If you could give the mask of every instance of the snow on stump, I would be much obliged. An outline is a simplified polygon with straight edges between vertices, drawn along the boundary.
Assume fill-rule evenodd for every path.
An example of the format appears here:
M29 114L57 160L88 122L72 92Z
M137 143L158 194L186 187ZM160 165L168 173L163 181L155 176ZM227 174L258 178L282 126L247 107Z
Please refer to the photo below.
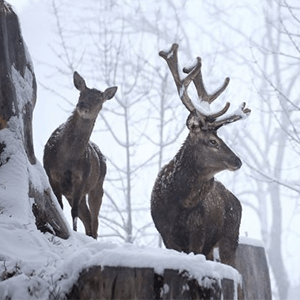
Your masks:
M0 211L1 219L5 224L5 217L20 224L33 224L43 232L49 232L65 239L69 237L69 229L61 213L56 199L49 185L46 173L41 165L36 159L34 152L32 136L32 115L36 100L36 82L31 59L22 37L18 19L9 4L4 1L0 0Z
M199 255L180 253L174 250L149 248L139 248L133 245L125 244L125 245L103 250L99 253L98 258L93 258L94 264L82 269L79 273L77 280L71 285L68 293L66 293L66 299L241 299L240 288L241 278L238 272L230 266L222 264L217 262L207 261L204 255Z
M153 268L106 267L103 268L95 266L82 272L79 277L78 284L73 286L72 290L67 297L67 299L167 299L235 299L234 280L226 279L219 280L207 277L202 278L203 284L200 285L198 281L190 276L188 272L171 269L165 269L163 275L159 275L155 273Z
M66 293L66 299L241 299L246 300L261 299L268 300L272 298L268 266L264 249L260 241L246 238L241 238L236 255L237 270L229 266L217 262L207 261L203 255L186 254L167 249L139 249L132 245L125 245L114 248L104 249L94 261L93 265L81 269L77 279L70 287L70 291Z

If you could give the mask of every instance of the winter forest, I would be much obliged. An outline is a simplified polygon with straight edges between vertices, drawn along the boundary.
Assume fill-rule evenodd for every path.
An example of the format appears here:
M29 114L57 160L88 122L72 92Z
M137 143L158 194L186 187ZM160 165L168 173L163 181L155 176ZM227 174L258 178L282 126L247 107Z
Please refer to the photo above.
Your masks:
M33 116L33 138L36 157L42 162L44 146L54 129L66 120L74 109L78 99L78 93L73 84L73 74L76 70L85 78L89 86L104 89L109 86L119 86L115 97L104 105L93 131L92 139L100 148L107 160L107 173L104 185L104 195L99 217L98 242L126 243L153 248L164 247L150 215L150 194L159 170L174 157L188 134L185 122L188 114L178 97L174 83L165 63L158 55L159 50L168 48L174 41L180 45L180 59L182 67L190 65L197 55L201 57L204 82L210 93L219 87L226 77L230 77L230 84L226 90L212 106L212 110L220 110L228 100L233 111L244 101L252 111L250 117L231 126L220 128L219 135L242 160L243 167L235 172L226 171L215 176L240 199L243 209L240 236L262 240L268 257L272 287L273 299L294 299L300 292L300 258L298 250L300 243L300 159L300 89L299 67L300 63L300 4L295 0L240 1L176 0L155 1L103 0L80 1L76 0L26 1L22 4L17 0L11 2L19 16L23 35L32 58L37 81L37 103ZM68 202L64 201L64 214L71 225L71 217ZM85 232L80 223L78 231Z

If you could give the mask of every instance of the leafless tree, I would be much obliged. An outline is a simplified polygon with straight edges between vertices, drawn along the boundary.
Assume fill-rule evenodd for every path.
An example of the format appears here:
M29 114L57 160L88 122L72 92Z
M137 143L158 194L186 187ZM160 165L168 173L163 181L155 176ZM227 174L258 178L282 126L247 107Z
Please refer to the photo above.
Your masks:
M149 235L148 243L156 239L157 233L153 225L149 210L151 190L157 171L168 158L163 157L166 149L176 142L183 129L182 122L177 122L177 118L182 118L177 102L172 102L169 91L170 85L165 84L167 71L164 67L158 66L158 49L169 44L175 38L179 41L187 37L177 15L180 10L171 0L167 4L155 1L151 9L141 1L135 3L123 1L93 1L86 3L65 0L58 5L58 1L52 1L52 10L56 22L57 44L52 47L61 63L56 67L60 74L70 75L76 67L91 82L98 80L110 85L118 84L119 89L114 100L103 109L99 126L93 138L98 143L107 159L108 169L104 186L105 194L101 211L99 232L101 236L131 242L135 241L144 243ZM165 12L171 9L175 22L175 27L168 31L168 22L164 18ZM78 17L80 11L86 12ZM180 6L184 6L184 1Z
M267 249L273 280L274 298L287 299L290 285L293 275L289 274L287 252L291 246L290 241L299 240L299 235L293 230L296 218L299 217L299 181L299 172L295 171L300 167L295 163L299 158L299 131L297 127L299 123L299 93L297 85L299 61L300 57L299 52L299 4L279 0L253 6L232 6L227 8L209 5L210 9L218 14L219 20L224 25L224 30L230 30L239 42L232 48L230 57L235 63L242 62L252 76L251 80L243 78L246 84L255 88L252 98L257 100L252 100L251 106L255 107L253 116L251 129L237 134L239 142L238 152L243 153L244 161L247 165L245 177L249 179L247 186L237 187L245 199L244 203L245 207L249 207L256 215L261 225L261 234ZM252 21L253 27L251 32L247 32L230 20L232 10L236 10L234 14L246 10L248 14L256 14L256 24ZM221 49L227 50L232 46L231 41L222 40L219 44ZM247 48L240 46L243 44L248 46L248 54Z

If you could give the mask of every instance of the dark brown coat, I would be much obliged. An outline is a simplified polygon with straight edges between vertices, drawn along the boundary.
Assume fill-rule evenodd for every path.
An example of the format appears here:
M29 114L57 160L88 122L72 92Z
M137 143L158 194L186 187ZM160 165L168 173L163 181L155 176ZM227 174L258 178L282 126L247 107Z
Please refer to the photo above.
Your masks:
M241 165L241 161L235 155L214 132L196 132L191 131L182 147L175 157L161 170L156 180L151 197L151 214L157 229L160 233L167 248L185 252L206 255L208 259L213 259L213 247L219 247L221 261L232 265L234 260L234 255L238 242L239 230L242 209L239 200L219 182L214 179L214 174L226 169L237 170ZM219 146L210 144L212 138L217 142Z
M179 73L177 53L179 45L173 44L169 51L162 51L158 54L165 59L173 76L181 101L190 112L186 122L189 130L189 134L182 147L176 155L159 173L152 191L151 200L151 214L156 227L160 234L167 248L188 253L203 254L209 259L217 259L224 263L234 266L235 251L238 244L239 229L242 209L239 200L219 182L214 179L214 175L225 170L235 171L241 167L242 162L217 135L217 130L222 126L239 120L249 115L250 111L243 103L238 111L231 115L224 117L230 105L228 102L221 111L212 114L204 112L203 103L211 104L225 89L230 81L226 78L221 88L212 94L208 94L204 86L201 71L201 60L198 56L196 65L182 70L189 75L183 78ZM193 81L198 95L198 102L190 99L187 92L188 86Z
M102 108L103 103L115 95L117 87L108 88L105 92L87 88L83 79L76 71L74 74L74 85L80 92L80 96L76 108L68 120L54 131L47 142L44 151L44 167L46 171L53 190L62 208L63 208L62 195L64 195L72 208L73 229L77 231L77 216L81 219L85 227L86 234L91 236L97 239L98 221L99 211L102 203L103 189L103 183L106 173L106 167L105 158L97 146L93 143L89 141L95 122L99 112ZM88 195L88 207L86 200L86 195Z

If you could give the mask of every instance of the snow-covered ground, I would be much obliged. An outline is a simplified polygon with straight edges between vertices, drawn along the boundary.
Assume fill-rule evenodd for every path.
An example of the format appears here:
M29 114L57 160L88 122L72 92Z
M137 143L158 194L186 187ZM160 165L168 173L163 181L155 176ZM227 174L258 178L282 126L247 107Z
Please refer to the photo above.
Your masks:
M166 249L137 247L131 244L123 244L101 243L81 233L74 232L69 228L70 238L65 241L48 233L44 234L37 230L34 216L31 209L33 200L28 197L28 181L34 182L36 188L43 189L47 187L48 183L46 175L38 161L35 166L30 164L22 147L22 139L16 138L9 129L0 130L0 141L5 141L7 146L2 158L7 154L10 158L0 169L0 295L0 299L48 299L55 294L61 297L68 292L78 277L80 271L91 266L99 265L103 267L108 266L149 267L154 268L156 273L162 274L164 269L187 270L191 276L201 281L204 275L215 278L229 278L239 283L240 278L238 272L232 268L223 264L207 261L203 255L186 254ZM11 120L16 128L19 120ZM56 208L60 210L58 203Z
M214 278L232 278L236 283L240 281L240 276L236 270L229 266L214 262L207 261L203 255L186 254L167 249L138 247L131 244L100 243L81 233L73 232L69 227L70 237L66 240L54 236L48 233L44 234L37 229L35 223L35 218L32 212L33 199L28 196L30 181L41 193L50 186L44 170L39 162L34 165L30 164L23 146L22 127L22 118L12 117L9 122L9 127L0 131L0 142L7 146L2 154L2 165L0 169L0 299L50 299L56 295L63 297L70 289L83 269L96 265L101 266L152 267L157 274L162 274L165 269L186 270L193 277L201 281L205 275ZM64 217L57 202L56 207Z
M1 241L1 261L0 270L3 281L0 282L0 298L19 299L49 299L51 295L63 295L68 292L78 277L80 271L91 266L99 265L103 267L108 266L143 267L152 267L157 274L162 274L164 269L187 270L191 276L201 281L204 275L215 278L230 278L239 283L239 274L233 268L218 263L207 261L203 255L186 254L164 249L137 247L131 244L125 244L121 245L100 243L80 233L75 233L66 241L48 234L43 234L36 230L32 224L22 224L10 218L1 219L1 227L0 231Z

